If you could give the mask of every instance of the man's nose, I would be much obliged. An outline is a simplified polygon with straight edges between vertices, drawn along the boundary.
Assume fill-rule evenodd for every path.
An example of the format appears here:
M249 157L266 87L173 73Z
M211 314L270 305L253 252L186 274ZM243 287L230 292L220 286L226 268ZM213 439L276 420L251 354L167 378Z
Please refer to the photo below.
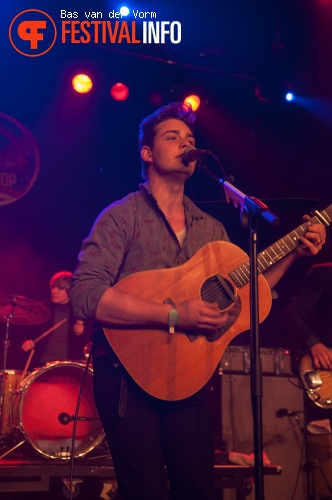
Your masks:
M184 149L190 146L192 147L192 145L189 139L186 138L184 139L180 142L180 148Z

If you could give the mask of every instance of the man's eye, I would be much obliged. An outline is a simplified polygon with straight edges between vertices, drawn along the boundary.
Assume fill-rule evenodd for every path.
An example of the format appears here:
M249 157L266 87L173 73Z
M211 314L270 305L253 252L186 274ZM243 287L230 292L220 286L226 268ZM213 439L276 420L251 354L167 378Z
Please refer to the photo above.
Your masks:
M176 140L176 137L174 136L170 136L166 139L169 140Z

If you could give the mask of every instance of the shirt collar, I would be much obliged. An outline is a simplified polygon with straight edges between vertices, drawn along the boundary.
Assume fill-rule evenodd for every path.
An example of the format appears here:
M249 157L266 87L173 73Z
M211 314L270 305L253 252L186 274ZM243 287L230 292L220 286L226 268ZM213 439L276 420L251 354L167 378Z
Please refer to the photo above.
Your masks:
M183 199L183 203L186 214L193 219L205 219L205 214L185 195L184 195ZM140 190L144 197L152 202L156 206L158 206L157 202L152 193L150 185L147 182L139 184Z

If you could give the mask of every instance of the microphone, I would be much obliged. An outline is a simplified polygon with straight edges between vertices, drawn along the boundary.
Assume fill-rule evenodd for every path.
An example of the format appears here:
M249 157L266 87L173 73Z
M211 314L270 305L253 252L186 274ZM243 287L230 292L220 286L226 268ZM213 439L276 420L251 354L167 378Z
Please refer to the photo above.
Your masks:
M189 146L185 148L182 158L182 163L186 166L188 166L190 162L192 162L204 157L211 156L214 154L209 150L197 149L192 146Z
M70 422L75 420L75 416L71 416L67 413L66 413L63 412L58 415L58 419L61 424L66 425ZM95 417L77 417L77 420L84 421L88 421L99 420L99 418Z
M284 416L292 417L297 415L303 413L303 411L295 411L289 410L285 408L281 408L276 411L276 417L279 418L286 417Z

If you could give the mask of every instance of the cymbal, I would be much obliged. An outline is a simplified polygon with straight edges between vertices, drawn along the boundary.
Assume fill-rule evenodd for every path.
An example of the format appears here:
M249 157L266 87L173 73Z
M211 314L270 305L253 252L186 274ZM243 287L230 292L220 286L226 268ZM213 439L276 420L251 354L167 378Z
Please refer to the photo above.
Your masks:
M51 317L51 311L44 305L34 300L24 297L24 296L0 294L0 322L6 322L8 316L13 315L9 318L10 324L19 325L38 325L47 322Z

